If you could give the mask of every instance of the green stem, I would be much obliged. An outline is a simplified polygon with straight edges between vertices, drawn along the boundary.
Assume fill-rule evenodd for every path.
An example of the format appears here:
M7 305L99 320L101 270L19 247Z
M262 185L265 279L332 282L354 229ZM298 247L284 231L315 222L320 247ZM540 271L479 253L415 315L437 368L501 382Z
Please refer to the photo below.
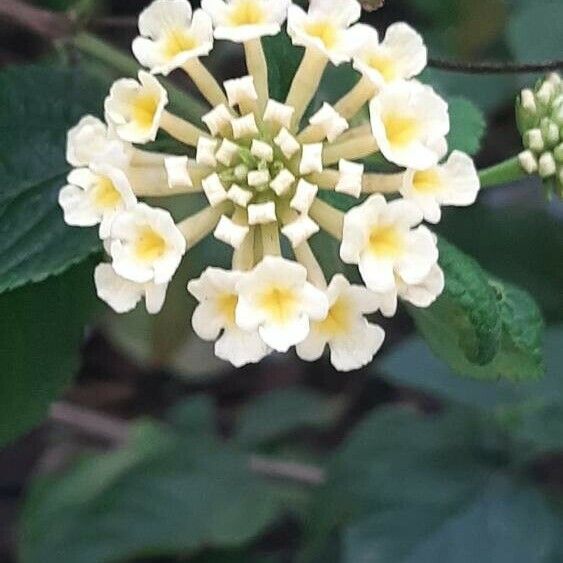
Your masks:
M81 52L95 59L116 70L120 73L127 76L136 77L140 67L136 60L93 35L88 33L80 33L71 39L71 44ZM171 103L176 110L181 113L182 117L198 122L207 109L203 104L186 92L178 88L166 80L160 80L163 86L167 89Z
M527 173L524 171L519 162L518 157L514 157L500 163L480 171L479 176L482 188L493 187L498 185L510 183L526 177Z

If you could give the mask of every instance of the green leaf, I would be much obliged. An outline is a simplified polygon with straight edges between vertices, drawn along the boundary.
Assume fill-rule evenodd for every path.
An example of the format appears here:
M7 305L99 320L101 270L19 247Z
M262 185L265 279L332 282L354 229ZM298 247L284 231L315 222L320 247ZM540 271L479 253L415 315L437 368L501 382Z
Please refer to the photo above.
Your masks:
M443 294L429 309L408 308L418 328L436 354L460 374L485 379L502 377L525 380L539 378L544 372L541 350L541 343L543 332L543 322L540 311L532 298L524 291L489 277L476 262L442 239L439 243L440 251L440 262L445 272L446 286Z
M297 430L308 427L320 427L332 421L339 410L335 404L331 404L321 394L302 388L291 388L284 390L274 391L261 396L244 408L239 418L238 429L236 438L237 442L246 447L258 446L285 436Z
M551 327L546 331L545 348L546 377L538 381L516 383L508 380L478 380L460 377L433 355L424 341L416 337L410 338L395 347L374 365L377 373L383 373L386 379L398 385L418 390L440 399L498 414L521 407L524 411L529 412L530 408L537 412L551 403L560 403L563 412L563 383L559 375L560 366L563 361L563 327ZM559 439L563 440L563 433Z
M474 155L479 151L482 139L486 130L486 122L483 113L470 101L462 97L452 97L448 99L451 124L451 128L448 137L449 151L458 150Z
M537 207L531 207L529 202L508 202L503 199L503 205L491 207L478 203L459 212L454 210L446 211L442 221L437 227L438 232L464 251L475 257L483 268L502 279L507 279L530 292L538 302L547 318L553 321L563 320L563 293L560 289L563 285L563 268L561 268L561 257L563 253L563 229L557 216L556 201L550 207L539 201Z
M85 325L95 306L96 301L91 265L85 264L74 268L62 276L50 279L42 283L16 290L0 296L0 357L2 361L0 375L0 447L35 426L46 416L49 405L68 386L77 367L79 359L79 347L83 337Z
M408 307L419 329L427 340L434 351L455 367L464 366L467 361L473 364L484 365L492 361L499 350L502 326L496 293L489 283L485 273L475 261L441 238L439 242L440 264L444 271L446 284L443 294L434 305L427 309Z
M81 260L99 246L95 230L71 228L65 225L57 201L58 191L65 183L65 177L69 169L65 159L66 132L86 113L100 114L107 85L89 77L79 70L54 66L12 67L0 73L0 206L0 292L15 288L30 282L38 282L53 274L57 274Z
M45 480L34 485L25 507L21 550L23 563L101 563L168 554L193 554L205 547L221 549L243 546L263 532L280 514L282 507L276 490L249 471L247 455L222 443L209 433L212 408L208 401L196 400L183 406L183 414L175 413L175 429L163 427L151 422L136 424L132 442L123 451L86 460L76 465L64 477ZM193 416L185 418L191 407L194 411Z
M478 562L503 563L547 563L554 551L559 523L550 511L539 491L504 478L493 478L474 495L446 509L425 505L421 506L409 505L394 509L377 508L370 515L351 526L345 533L342 563L434 563L441 560L450 563L472 563Z
M559 543L560 522L538 490L513 475L507 460L489 446L494 429L469 412L445 410L444 414L425 417L413 410L392 407L374 412L358 427L328 465L327 483L315 493L308 518L308 545L301 561L322 561L319 555L326 552L326 545L337 538L341 540L341 563L421 563L441 561L452 563L472 563L476 561L516 563L550 563ZM530 537L530 528L536 532Z
M293 46L290 38L285 31L273 36L267 36L262 38L262 42L268 65L268 77L270 93L270 97L283 102L286 98L304 52L303 49Z

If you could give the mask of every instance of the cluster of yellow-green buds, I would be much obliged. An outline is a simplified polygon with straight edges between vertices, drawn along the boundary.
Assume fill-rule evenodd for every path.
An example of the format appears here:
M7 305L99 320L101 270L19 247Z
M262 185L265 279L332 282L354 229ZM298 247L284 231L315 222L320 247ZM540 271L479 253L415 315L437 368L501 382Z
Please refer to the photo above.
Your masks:
M525 149L519 156L520 164L527 173L532 174L538 173L544 181L550 195L556 193L559 197L563 197L563 82L559 73L553 73L538 82L534 89L524 89L517 100L516 113L518 127L522 136Z

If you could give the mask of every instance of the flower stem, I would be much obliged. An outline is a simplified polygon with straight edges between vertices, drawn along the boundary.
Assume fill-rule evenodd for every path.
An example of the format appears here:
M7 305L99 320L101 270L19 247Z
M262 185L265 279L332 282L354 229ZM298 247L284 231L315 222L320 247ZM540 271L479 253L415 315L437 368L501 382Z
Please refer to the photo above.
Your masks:
M281 256L281 249L278 226L277 222L272 222L267 224L261 225L262 245L263 253L264 255Z
M527 176L527 174L521 166L517 157L513 157L493 166L484 169L479 172L479 176L482 188L493 187L498 185L510 183L523 178Z
M247 70L254 80L254 84L258 95L258 105L261 111L263 110L269 97L268 72L267 63L261 40L259 38L245 41L244 46L246 58Z
M310 246L307 242L304 242L294 249L294 254L297 261L306 268L309 281L316 287L322 290L326 290L327 286L327 282L323 271Z
M183 67L203 96L209 103L213 107L223 104L227 105L227 97L219 84L214 77L198 58L194 58L187 61Z
M234 251L232 259L232 266L233 270L248 271L252 269L254 265L254 250L256 231L256 227L251 227L247 235L240 246L236 249Z
M404 173L389 174L373 173L367 173L362 175L362 193L394 193L401 189ZM326 169L319 173L314 173L308 176L307 180L312 183L318 185L319 189L334 190L340 178L340 171L332 169Z
M323 152L323 164L328 165L336 163L341 159L354 160L358 160L369 156L378 151L378 145L373 137L371 133L358 137L353 137L348 140L328 145Z
M179 141L185 144L193 147L197 146L198 140L201 137L208 137L208 134L191 123L164 110L159 127Z
M314 96L317 90L328 61L326 57L315 49L307 48L291 85L286 101L286 104L296 108L292 120L293 125L292 130L296 131L306 110Z
M189 217L177 225L178 229L182 232L188 244L188 248L192 248L214 230L218 223L222 214L228 211L231 206L229 201L216 207L207 207L195 214Z
M312 219L317 222L322 229L338 240L342 240L344 219L344 213L343 213L320 199L316 198L313 203L310 209L309 214Z
M81 33L72 38L71 43L77 50L102 63L124 75L136 77L140 67L136 60L91 34L85 33ZM187 93L179 89L166 80L161 80L162 85L166 88L173 106L187 118L196 121L205 113L206 109L204 105Z
M371 98L375 95L376 89L369 79L362 77L353 88L334 105L334 109L343 117L348 120L352 119L368 101Z

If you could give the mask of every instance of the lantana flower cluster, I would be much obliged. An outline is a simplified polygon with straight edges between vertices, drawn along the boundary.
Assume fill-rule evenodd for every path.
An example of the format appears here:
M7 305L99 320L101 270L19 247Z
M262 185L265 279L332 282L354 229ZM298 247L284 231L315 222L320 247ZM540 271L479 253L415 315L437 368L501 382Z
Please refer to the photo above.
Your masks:
M522 91L517 101L516 115L525 150L519 154L519 161L524 170L529 174L538 174L559 197L563 197L563 82L559 73L553 73L537 83L534 89L527 88Z
M258 362L274 351L285 352L294 346L301 359L318 360L328 345L333 366L345 372L368 364L384 342L384 330L367 317L377 312L394 316L400 298L418 307L429 307L445 287L435 236L422 222L438 223L443 205L467 206L475 201L480 185L472 158L455 150L448 156L446 137L450 127L447 103L431 88L415 80L427 64L427 50L419 34L403 22L392 25L383 38L372 27L358 23L362 8L357 0L311 0L307 11L287 0L202 0L202 8L193 12L188 0L157 0L142 13L132 51L145 69L134 79L117 80L105 102L105 123L87 115L68 135L68 160L74 168L59 196L67 224L78 226L97 226L109 260L96 268L95 279L98 295L120 314L131 310L144 298L148 312L157 313L164 303L167 287L187 252L210 234L232 248L232 270L209 265L199 279L189 280L188 290L198 302L191 323L199 337L215 342L215 355L237 366ZM304 53L285 99L274 99L269 95L268 64L260 38L281 33L285 25L294 45ZM197 124L169 111L167 93L156 76L185 71L211 108ZM200 60L211 52L216 39L243 44L248 75L219 84ZM364 285L353 285L340 273L328 281L309 243L321 229L340 241L341 262L358 266ZM357 84L340 100L326 100L317 108L310 109L327 65L352 64L358 75ZM176 224L169 211L149 206L141 198L203 193L208 206ZM142 150L143 145L155 140L161 129L186 146L186 155L171 155ZM384 174L367 171L362 159L379 153L401 172ZM322 192L343 194L356 204L345 214L328 203ZM281 238L288 240L292 255L283 256ZM370 118L361 119L367 106Z

